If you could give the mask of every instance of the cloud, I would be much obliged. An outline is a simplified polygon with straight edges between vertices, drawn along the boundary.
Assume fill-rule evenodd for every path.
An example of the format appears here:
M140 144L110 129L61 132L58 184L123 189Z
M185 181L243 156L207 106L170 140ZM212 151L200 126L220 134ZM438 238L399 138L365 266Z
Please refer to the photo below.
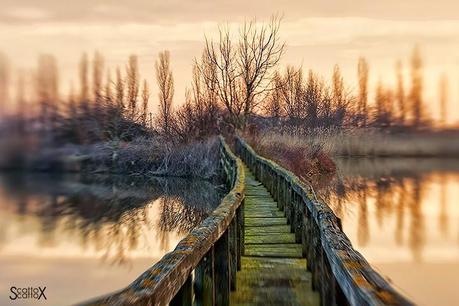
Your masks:
M457 11L459 11L459 3L455 0L406 0L402 1L396 0L377 1L371 0L330 0L326 1L314 0L292 0L288 2L279 0L254 0L250 1L242 0L199 0L189 1L171 0L167 1L149 0L136 0L126 1L104 0L99 1L87 0L72 1L50 0L42 0L38 2L34 0L0 0L0 5L2 9L0 13L0 22L16 23L35 22L37 19L24 17L37 17L37 11L40 18L46 17L47 21L66 22L96 22L119 23L127 22L173 24L178 22L227 21L240 21L246 18L264 18L274 13L283 13L287 19L293 20L308 17L342 17L347 16L388 19L408 19L419 20L442 19L448 18L457 19ZM23 9L27 11L18 14Z
M41 9L34 7L13 7L12 9L8 10L7 10L3 13L8 16L11 19L23 21L32 21L45 20L50 17L47 12Z

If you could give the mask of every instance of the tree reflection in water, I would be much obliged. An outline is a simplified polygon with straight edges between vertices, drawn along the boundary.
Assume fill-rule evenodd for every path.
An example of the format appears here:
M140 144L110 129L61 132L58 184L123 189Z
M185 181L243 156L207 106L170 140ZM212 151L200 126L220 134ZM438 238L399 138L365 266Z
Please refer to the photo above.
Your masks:
M8 237L8 224L14 225L23 233L33 230L24 223L27 218L31 216L38 220L37 244L42 248L56 246L64 233L67 239L79 239L78 244L82 250L87 250L100 254L102 260L112 264L123 265L129 264L130 257L139 247L139 239L152 233L161 241L160 246L164 252L172 247L168 240L171 232L183 236L198 224L219 204L221 195L224 190L208 182L177 179L154 178L147 180L118 177L96 176L89 177L81 176L65 176L4 174L0 176L0 211L7 211L16 218L13 223L3 222L6 227L0 230L0 251L3 244L14 237Z
M459 175L459 163L454 160L449 161L432 159L425 160L409 159L346 159L338 161L339 175L332 180L331 184L322 184L319 188L319 193L322 199L329 204L337 215L342 219L344 230L350 237L352 242L359 248L363 248L380 243L371 236L380 233L388 236L392 231L394 245L403 248L408 248L414 261L422 261L424 250L434 239L448 239L451 226L451 222L456 222L455 218L456 210L452 211L452 205L447 205L455 200L451 195L458 196L457 179Z

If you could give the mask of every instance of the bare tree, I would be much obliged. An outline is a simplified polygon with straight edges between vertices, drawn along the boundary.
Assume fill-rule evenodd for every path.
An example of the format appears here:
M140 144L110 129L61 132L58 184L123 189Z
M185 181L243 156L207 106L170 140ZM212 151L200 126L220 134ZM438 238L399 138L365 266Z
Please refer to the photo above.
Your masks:
M159 99L159 118L158 116L159 125L163 133L167 137L171 137L172 115L172 106L174 91L174 81L173 76L170 65L170 55L169 51L164 51L160 52L157 60L155 64L156 78L159 91L158 95Z
M99 52L95 52L94 56L93 67L93 91L95 107L96 110L99 109L103 101L102 87L103 69L104 64L104 60L102 56Z
M215 80L216 82L218 95L229 115L230 121L234 128L245 128L249 116L261 100L256 98L271 89L270 83L274 69L278 63L284 51L284 43L281 43L279 38L280 18L274 16L269 23L258 26L253 21L244 23L240 30L239 41L235 46L232 42L229 28L219 27L219 41L215 43L206 39L205 55L208 62L215 66L217 71Z
M358 74L359 90L358 113L361 117L362 115L363 123L364 128L367 124L368 112L367 108L368 100L368 82L369 68L368 63L364 57L360 57L358 61Z
M57 105L59 97L58 88L58 73L56 60L54 56L48 54L44 54L39 57L36 78L36 90L39 104L41 109L40 114L42 126L45 130L52 128L57 121L58 111L58 105Z
M25 75L24 71L20 70L18 74L16 99L16 112L18 116L19 120L18 121L18 131L21 133L25 131L25 121L27 109L27 103L25 93Z
M208 135L217 132L219 128L218 123L218 118L220 111L219 100L217 88L217 67L210 62L208 57L205 56L205 52L204 50L200 62L196 61L193 72L193 92L196 100L199 95L202 101L204 111L202 119L204 121L201 130L201 136ZM198 89L196 84L200 84Z
M187 142L195 138L200 131L200 127L196 125L199 120L196 109L196 105L192 99L189 89L186 93L186 98L185 102L175 113L175 131L180 138L181 142Z
M440 121L443 126L446 124L447 120L447 113L448 93L448 81L447 74L443 73L440 78L439 83L439 89L440 109Z
M333 111L333 97L332 92L329 86L324 86L323 91L322 106L321 113L322 121L322 125L328 127L333 125L334 114Z
M204 79L201 73L197 63L193 67L192 82L191 91L188 91L186 95L186 106L183 110L187 115L187 119L193 118L193 122L188 123L195 125L197 137L203 137L209 134L214 127L213 124L216 118L211 118L214 114L214 102L212 102L214 95L210 93L208 88L203 80Z
M411 82L412 80L410 96L411 104L411 109L413 124L414 127L418 127L421 125L423 118L423 114L422 91L423 87L422 66L422 61L419 48L418 46L415 46L412 53L411 62Z
M77 108L76 103L77 103L75 95L75 89L72 81L70 84L69 90L68 101L68 107L67 114L70 119L72 122L72 124L75 124L74 120L76 119L77 115Z
M114 100L112 91L113 81L112 83L111 73L109 69L107 71L107 78L105 86L104 95L105 93L105 100L106 100L108 105L112 105Z
M245 128L247 118L253 111L257 104L256 97L264 92L271 89L266 83L272 79L273 68L277 65L284 51L285 44L280 42L279 32L281 19L277 17L272 17L270 23L257 27L253 21L244 23L241 30L241 35L238 47L238 62L241 75L243 94L242 92L243 113L241 127Z
M142 95L141 93L142 99L142 114L141 118L142 124L144 127L147 127L147 121L148 105L150 94L148 84L146 80L144 80L142 90Z
M129 58L128 64L126 68L127 86L127 100L129 112L130 117L133 119L135 115L137 106L137 102L139 91L139 79L138 60L136 55L131 55Z
M88 73L89 67L88 61L88 57L86 53L84 53L81 58L79 67L80 81L80 98L81 102L86 103L89 101L89 88Z
M321 107L323 96L323 90L324 86L323 83L315 73L310 69L306 86L304 93L304 97L307 110L307 125L311 127L317 127L319 124L319 110Z
M282 77L278 71L276 71L273 77L273 89L270 94L266 101L265 105L264 110L267 116L274 119L276 124L277 124L279 120L282 115Z
M394 120L394 93L392 89L388 88L385 90L384 97L384 109L386 116L386 126L391 126Z
M394 95L392 90L383 86L382 82L380 78L377 85L375 100L376 107L375 120L375 124L379 127L390 127L392 123L393 117L394 99Z
M335 124L338 126L342 126L346 115L346 95L344 87L344 82L339 66L335 64L332 77L332 90L333 102L335 109Z
M285 112L289 120L289 122L296 125L300 123L306 116L307 108L306 110L305 100L303 96L304 88L303 80L303 76L301 68L296 69L292 66L287 66L285 73L281 81L280 88L282 95L282 104Z
M384 96L384 92L385 90L382 83L381 78L379 78L376 88L375 101L375 109L374 122L377 126L381 126L382 124L383 119L384 115L384 103L385 105Z
M405 104L406 104L403 75L403 69L401 61L397 61L396 67L397 81L396 96L397 106L397 110L399 114L399 116L398 116L400 124L404 125L405 124L407 108Z
M116 70L116 82L115 86L116 96L116 104L118 109L121 110L124 108L124 94L125 88L123 79L121 73L119 66Z
M8 101L9 97L9 82L10 78L9 67L9 63L8 59L6 55L0 52L0 116L3 115L4 108Z
M236 127L239 125L239 118L243 108L240 95L240 72L238 68L237 57L237 52L231 40L229 29L220 27L219 30L219 39L218 44L211 41L206 38L206 45L203 53L205 57L203 61L215 67L216 73L209 74L205 73L203 75L206 79L206 83L213 82L216 84L216 89L220 101L225 107L229 117L229 123Z

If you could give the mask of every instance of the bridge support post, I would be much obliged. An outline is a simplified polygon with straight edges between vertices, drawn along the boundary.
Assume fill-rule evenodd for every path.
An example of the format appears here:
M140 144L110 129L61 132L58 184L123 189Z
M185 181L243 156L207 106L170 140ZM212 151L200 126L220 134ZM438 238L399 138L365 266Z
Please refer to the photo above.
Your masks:
M276 176L277 186L277 198L278 208L283 211L284 211L285 214L284 207L283 197L282 190L282 182L281 177L278 173Z
M241 270L241 258L244 254L244 199L243 199L241 204L237 210L236 212L237 216L237 251L238 249L237 256L237 271Z
M171 301L169 305L172 306L192 306L193 298L193 296L192 275L190 274L187 279L186 281L175 296Z
M295 213L293 222L295 227L294 229L295 235L295 240L298 244L302 242L303 222L303 213L304 215L303 207L304 205L302 201L301 202L301 198L292 188L292 205L293 203Z
M231 289L232 291L236 290L237 283L236 280L236 275L238 263L238 242L237 235L238 237L237 226L237 213L234 219L233 217L233 219L229 227L230 249L230 281Z
M331 305L337 305L336 298L336 282L332 271L329 263L322 249L321 256L321 263L320 263L322 267L321 272L321 297L322 305L326 306Z
M230 288L230 269L229 256L230 258L229 249L229 234L228 229L220 238L216 243L214 248L215 268L214 280L215 288L215 295L216 297L215 304L219 306L229 306Z
M195 271L195 287L196 306L211 306L215 305L214 286L214 248L212 247L202 259Z

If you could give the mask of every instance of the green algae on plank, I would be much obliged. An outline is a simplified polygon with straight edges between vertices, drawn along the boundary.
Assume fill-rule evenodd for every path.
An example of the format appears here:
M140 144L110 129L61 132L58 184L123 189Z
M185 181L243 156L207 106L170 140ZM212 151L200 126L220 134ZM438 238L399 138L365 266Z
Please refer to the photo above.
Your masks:
M250 203L259 204L263 203L276 204L277 206L277 202L273 200L271 196L246 196L245 199L245 203Z
M271 218L275 217L279 218L280 217L284 217L284 213L280 211L268 210L254 210L252 211L245 211L245 216L248 217L256 217Z
M251 235L255 235L261 233L290 233L291 229L290 225L276 225L272 226L258 227L245 228L245 236Z
M278 243L285 244L290 244L290 243L294 244L295 242L295 234L291 233L270 233L268 234L263 234L247 236L243 239L245 239L245 244L280 244Z
M245 247L245 255L248 256L271 257L299 258L303 257L302 256L302 246L299 244L274 244L266 245L260 244L256 245L252 244L247 244Z
M257 218L245 217L245 225L246 227L259 226L281 225L286 225L287 221L285 217L277 218Z
M320 300L319 293L312 290L311 283L311 274L306 270L306 259L247 257L245 255L242 259L242 270L237 274L238 290L231 293L231 305L258 305L262 306L269 305L319 305Z
M245 203L245 208L249 209L266 208L274 208L279 210L277 204L267 202L269 203Z
M259 204L247 204L245 207L245 209L250 210L254 210L271 209L276 209L279 211L280 211L277 206L277 205L270 203L261 203Z

